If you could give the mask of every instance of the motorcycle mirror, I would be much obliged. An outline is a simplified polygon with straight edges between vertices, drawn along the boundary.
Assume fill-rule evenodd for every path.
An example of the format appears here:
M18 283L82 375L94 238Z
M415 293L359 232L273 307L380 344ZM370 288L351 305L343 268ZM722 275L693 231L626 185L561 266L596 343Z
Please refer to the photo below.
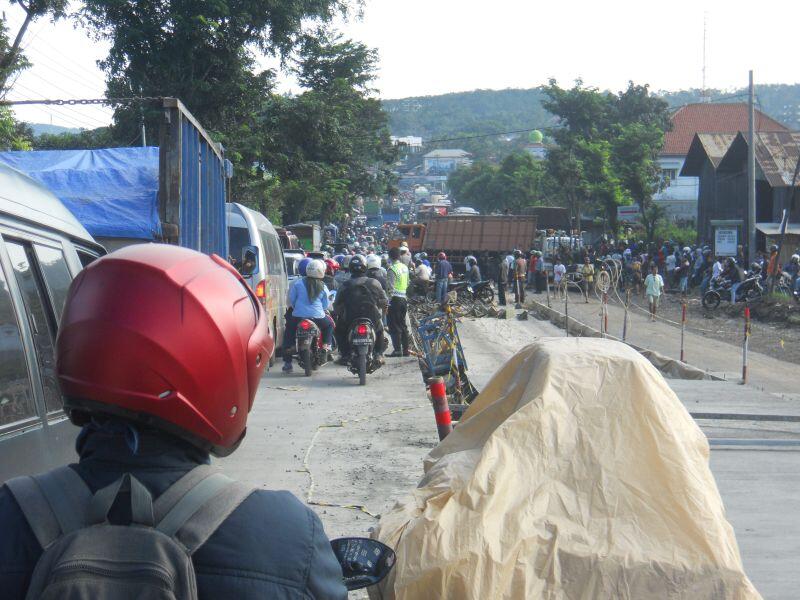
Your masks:
M393 550L381 542L367 538L359 537L347 537L331 540L331 546L341 567L343 575L343 581L348 591L357 590L377 584L387 576L395 564L396 557Z

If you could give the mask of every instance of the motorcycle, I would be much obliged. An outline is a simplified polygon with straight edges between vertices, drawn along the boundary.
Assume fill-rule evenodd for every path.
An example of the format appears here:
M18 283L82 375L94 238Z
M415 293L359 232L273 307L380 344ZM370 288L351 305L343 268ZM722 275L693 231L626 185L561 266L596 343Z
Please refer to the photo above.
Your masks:
M304 370L306 376L310 376L312 372L329 361L329 352L322 348L321 339L321 331L313 321L308 319L303 319L298 323L296 337L296 350L298 363Z
M710 281L708 291L702 296L702 304L705 309L716 309L723 298L730 301L731 295L732 283L726 279L715 278ZM761 299L763 294L760 277L757 275L748 275L745 280L741 283L736 292L736 302L755 302Z
M366 318L356 318L350 325L348 333L348 339L351 355L349 370L359 376L359 385L366 385L366 373L372 373L384 364L374 354L376 339L374 327L370 319Z
M455 292L457 302L465 302L479 300L490 304L494 299L495 294L491 280L484 280L472 285L467 280L451 281L448 286L448 292Z

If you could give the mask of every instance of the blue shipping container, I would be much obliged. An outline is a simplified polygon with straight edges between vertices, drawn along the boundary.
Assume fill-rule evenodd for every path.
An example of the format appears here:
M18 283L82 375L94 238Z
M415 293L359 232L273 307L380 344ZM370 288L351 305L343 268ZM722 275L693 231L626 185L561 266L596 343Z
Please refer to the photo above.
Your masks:
M215 143L178 99L164 99L165 118L160 134L160 155L159 210L164 241L199 250L205 253L216 253L226 259L228 252L225 206L227 177L229 170L222 145Z

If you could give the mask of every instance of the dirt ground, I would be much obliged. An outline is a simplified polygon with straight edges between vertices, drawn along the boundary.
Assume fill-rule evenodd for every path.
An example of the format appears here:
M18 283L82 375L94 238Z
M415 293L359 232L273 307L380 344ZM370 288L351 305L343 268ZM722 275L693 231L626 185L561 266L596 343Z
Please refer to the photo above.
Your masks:
M782 308L766 305L753 309L753 319L751 323L751 333L750 348L777 359L800 364L800 326L790 324L786 322L771 322L763 319L776 310L784 312ZM689 296L687 300L687 329L710 338L734 344L741 344L744 332L743 303L732 306L724 302L715 310L704 309L698 296ZM666 294L662 299L658 315L670 321L678 328L681 318L681 297L677 294ZM645 299L632 297L632 301L640 308L635 310L646 311L647 305Z

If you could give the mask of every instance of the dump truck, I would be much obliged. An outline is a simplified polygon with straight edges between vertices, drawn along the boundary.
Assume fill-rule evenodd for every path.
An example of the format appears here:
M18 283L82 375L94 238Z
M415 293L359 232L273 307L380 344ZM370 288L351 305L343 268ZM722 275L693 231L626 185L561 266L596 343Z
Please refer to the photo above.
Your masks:
M451 215L431 217L426 224L405 224L398 227L389 243L389 247L398 246L405 240L412 253L425 250L431 257L443 250L454 264L470 254L478 256L487 253L507 252L514 249L528 250L532 248L537 238L537 217L530 215L506 215L498 216L476 215Z
M26 174L46 187L58 197L93 237L109 251L131 244L155 241L179 245L206 253L227 257L228 243L225 210L227 181L232 173L232 165L225 159L224 148L212 139L178 99L165 97L159 136L159 147L131 147L85 150L0 152L0 161Z

